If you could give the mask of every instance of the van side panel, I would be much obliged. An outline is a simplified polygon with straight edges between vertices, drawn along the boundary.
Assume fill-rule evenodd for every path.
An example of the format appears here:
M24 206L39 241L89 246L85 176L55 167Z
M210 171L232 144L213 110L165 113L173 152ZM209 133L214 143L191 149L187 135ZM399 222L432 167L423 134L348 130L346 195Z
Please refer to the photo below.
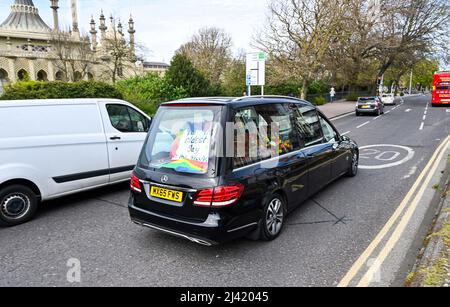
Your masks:
M72 104L38 103L32 105L0 106L0 183L14 179L27 179L34 182L41 190L43 200L74 191L108 183L109 179L109 166L105 136L97 103Z

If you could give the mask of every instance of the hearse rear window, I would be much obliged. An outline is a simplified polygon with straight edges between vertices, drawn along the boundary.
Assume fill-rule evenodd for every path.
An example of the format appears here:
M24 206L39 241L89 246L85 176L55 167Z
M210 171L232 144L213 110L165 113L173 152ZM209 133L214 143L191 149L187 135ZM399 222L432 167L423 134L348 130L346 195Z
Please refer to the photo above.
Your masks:
M219 122L221 107L208 106L206 107L164 107L160 108L148 139L144 147L144 151L141 157L140 163L151 168L158 169L171 170L178 173L182 173L203 175L215 168L215 149L217 134L217 125L214 124Z

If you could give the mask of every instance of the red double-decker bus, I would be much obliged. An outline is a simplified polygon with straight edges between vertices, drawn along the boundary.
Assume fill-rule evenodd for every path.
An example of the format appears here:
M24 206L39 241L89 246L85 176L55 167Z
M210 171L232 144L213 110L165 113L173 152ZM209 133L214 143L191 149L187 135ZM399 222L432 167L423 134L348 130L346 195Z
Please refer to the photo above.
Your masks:
M432 105L434 106L445 105L450 106L450 72L437 72L434 76L433 86L432 91Z

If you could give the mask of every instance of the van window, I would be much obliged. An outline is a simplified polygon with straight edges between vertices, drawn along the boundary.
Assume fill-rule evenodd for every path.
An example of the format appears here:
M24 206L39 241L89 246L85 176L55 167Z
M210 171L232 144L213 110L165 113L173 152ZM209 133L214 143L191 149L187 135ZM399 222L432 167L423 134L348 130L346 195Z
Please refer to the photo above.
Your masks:
M110 120L113 127L121 132L126 133L131 133L148 132L148 122L147 118L138 112L128 106L115 104L107 105L107 109Z
M307 147L319 144L323 142L324 138L322 132L322 126L319 120L318 114L315 108L310 106L303 106L299 105L294 107L293 106L296 127L298 132L300 136L303 147Z
M132 126L133 128L133 132L148 132L149 127L149 120L144 116L135 110L131 108L128 107L128 111L130 115Z
M234 169L239 168L277 156L286 154L300 149L299 138L295 131L293 121L293 114L288 105L282 104L271 104L248 107L236 111L234 118L235 131L234 150ZM272 128L277 130L272 132ZM278 150L274 153L274 148Z
M217 131L217 123L220 123L221 111L222 107L214 106L203 106L201 107L161 107L158 112L154 120L153 127L145 144L140 160L140 165L146 168L152 168L160 170L191 174L204 175L209 174L212 176L215 172L216 149L215 147L219 137Z

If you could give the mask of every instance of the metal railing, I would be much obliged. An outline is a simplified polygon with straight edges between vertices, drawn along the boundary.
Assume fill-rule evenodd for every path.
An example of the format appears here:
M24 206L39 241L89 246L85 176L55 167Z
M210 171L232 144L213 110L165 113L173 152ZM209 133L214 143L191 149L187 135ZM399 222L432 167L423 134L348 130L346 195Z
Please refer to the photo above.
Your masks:
M325 98L327 104L328 103L332 101L337 102L335 101L346 100L350 96L364 97L365 96L371 96L374 94L370 91L358 91L354 92L346 91L344 92L336 92L336 93L332 100L330 93L326 93L312 94L307 95L306 100L315 103L316 99L317 98L321 97Z

